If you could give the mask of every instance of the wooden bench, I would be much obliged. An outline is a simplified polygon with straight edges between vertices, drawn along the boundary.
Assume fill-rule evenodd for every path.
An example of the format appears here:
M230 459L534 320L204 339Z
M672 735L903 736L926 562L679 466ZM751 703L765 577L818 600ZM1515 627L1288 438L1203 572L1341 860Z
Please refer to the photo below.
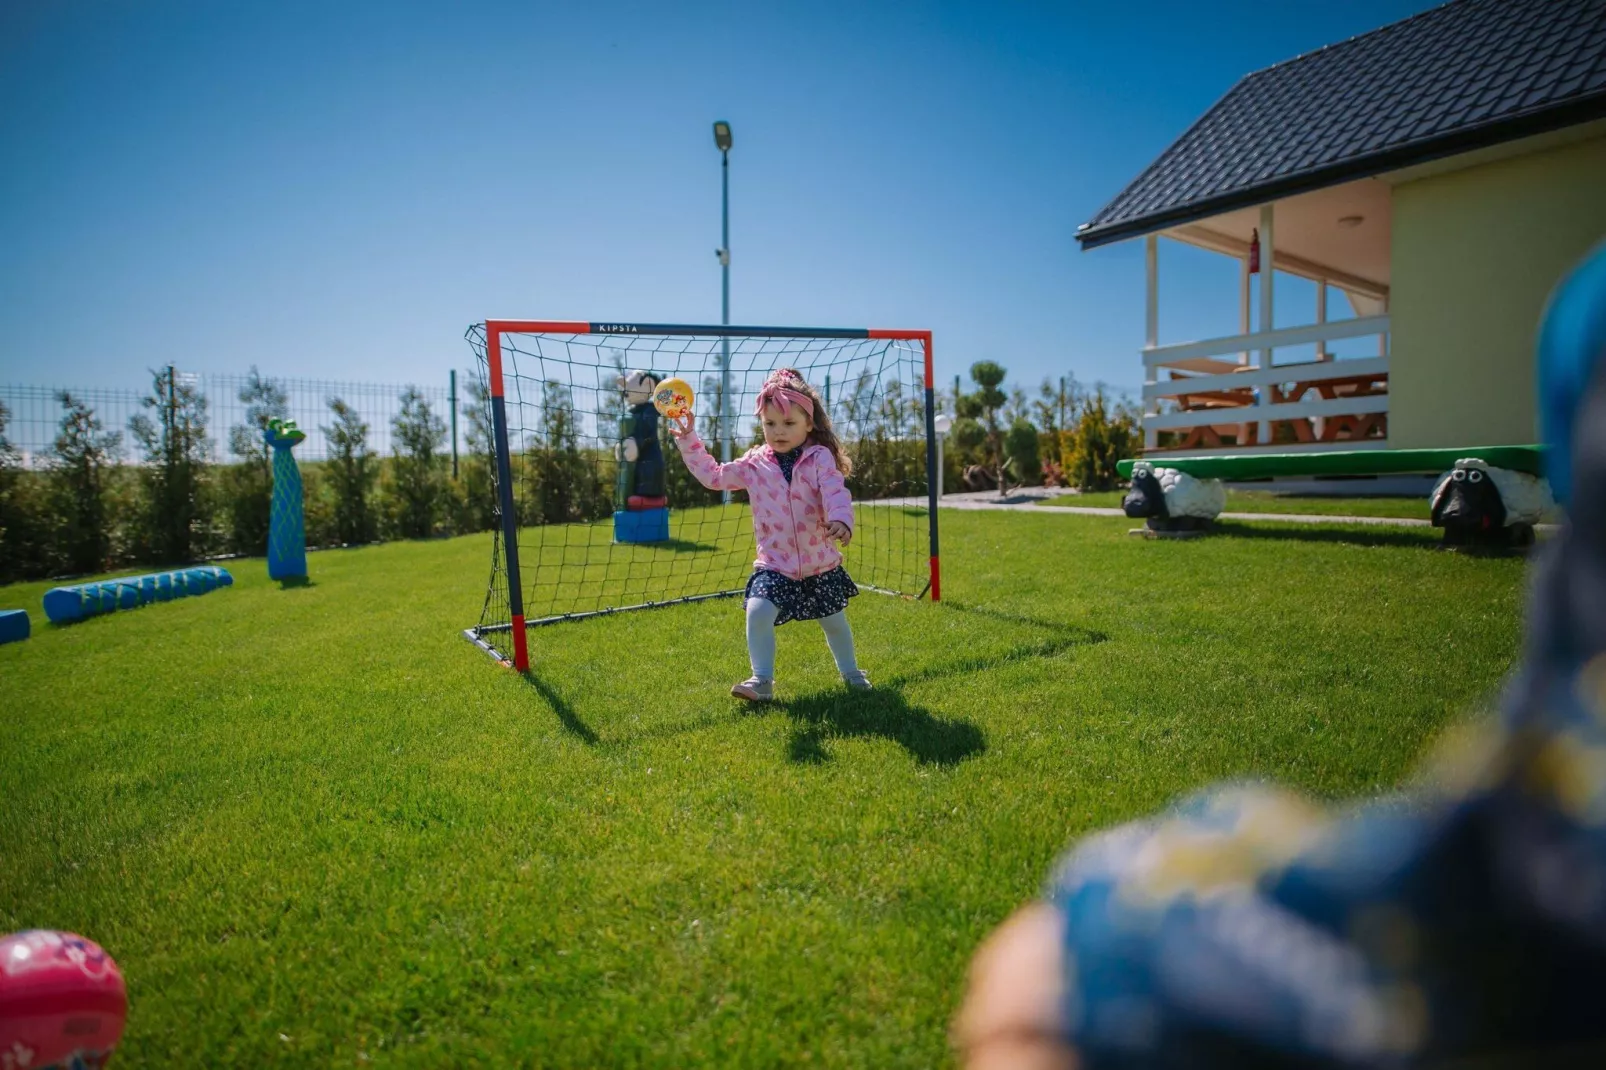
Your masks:
M1278 477L1357 476L1417 474L1437 475L1451 471L1461 459L1478 459L1491 468L1506 469L1537 477L1543 477L1543 449L1535 444L1437 449L1379 449L1277 454L1160 458L1146 456L1141 461L1156 468L1173 468L1197 479L1252 480ZM1474 524L1444 524L1446 546L1498 550L1519 549L1533 542L1534 528L1528 524L1509 524L1498 528L1478 527ZM1129 516L1148 515L1148 528L1162 535L1184 527L1197 528L1197 521L1179 521L1128 511ZM1130 481L1137 459L1118 460L1117 473Z
M1402 474L1438 474L1450 470L1458 459L1478 458L1493 466L1542 476L1543 449L1537 445L1471 446L1458 449L1383 449L1281 454L1251 454L1232 456L1144 458L1154 466L1174 468L1199 478L1216 478L1230 481L1303 476L1356 476ZM1122 478L1130 479L1134 458L1119 461L1116 469Z

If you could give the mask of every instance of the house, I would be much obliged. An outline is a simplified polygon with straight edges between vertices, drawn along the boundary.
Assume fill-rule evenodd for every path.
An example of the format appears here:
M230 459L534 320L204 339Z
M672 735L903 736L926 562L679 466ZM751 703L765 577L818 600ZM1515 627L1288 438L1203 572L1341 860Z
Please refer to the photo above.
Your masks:
M1490 446L1537 442L1533 336L1551 287L1606 231L1606 0L1454 0L1424 13L1245 76L1077 233L1083 250L1141 238L1147 245L1144 450L1174 456ZM1157 278L1160 236L1231 257L1240 275L1238 335L1176 344L1158 338ZM1276 279L1293 276L1316 283L1315 323L1275 327ZM1258 317L1251 323L1252 294L1258 290Z

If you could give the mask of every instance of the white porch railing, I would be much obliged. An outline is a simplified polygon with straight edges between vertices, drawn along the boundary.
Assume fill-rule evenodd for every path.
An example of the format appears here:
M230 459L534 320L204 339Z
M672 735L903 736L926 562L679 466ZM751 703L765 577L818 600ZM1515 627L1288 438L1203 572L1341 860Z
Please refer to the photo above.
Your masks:
M1145 450L1158 450L1160 431L1180 432L1179 441L1165 447L1194 453L1299 452L1383 447L1387 444L1389 315L1380 315L1145 349L1146 382L1143 389ZM1315 344L1325 354L1324 343L1369 336L1379 338L1378 357L1276 364L1272 356L1278 348ZM1176 402L1176 411L1160 412L1163 401ZM1284 428L1283 442L1274 443L1273 429Z

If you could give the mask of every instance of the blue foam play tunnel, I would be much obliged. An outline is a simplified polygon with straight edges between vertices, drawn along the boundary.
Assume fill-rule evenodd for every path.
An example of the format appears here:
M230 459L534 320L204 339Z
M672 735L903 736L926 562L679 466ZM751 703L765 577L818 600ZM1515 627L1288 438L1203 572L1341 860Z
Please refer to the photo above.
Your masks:
M232 585L232 576L224 569L214 566L202 566L188 569L53 588L45 594L43 602L46 615L52 623L67 623L120 609L130 609L156 602L207 593L217 588Z

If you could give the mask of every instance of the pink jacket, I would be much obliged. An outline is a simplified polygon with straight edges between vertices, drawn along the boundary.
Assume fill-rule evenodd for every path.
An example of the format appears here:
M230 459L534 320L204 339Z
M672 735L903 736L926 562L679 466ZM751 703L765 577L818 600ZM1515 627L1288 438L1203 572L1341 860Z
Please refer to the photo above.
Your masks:
M851 495L830 451L817 443L806 446L794 467L791 483L787 482L769 445L757 446L727 465L716 462L695 432L675 440L690 472L706 487L713 490L747 489L759 553L754 565L796 579L828 572L842 564L842 554L825 533L825 524L838 520L852 530L854 521Z

